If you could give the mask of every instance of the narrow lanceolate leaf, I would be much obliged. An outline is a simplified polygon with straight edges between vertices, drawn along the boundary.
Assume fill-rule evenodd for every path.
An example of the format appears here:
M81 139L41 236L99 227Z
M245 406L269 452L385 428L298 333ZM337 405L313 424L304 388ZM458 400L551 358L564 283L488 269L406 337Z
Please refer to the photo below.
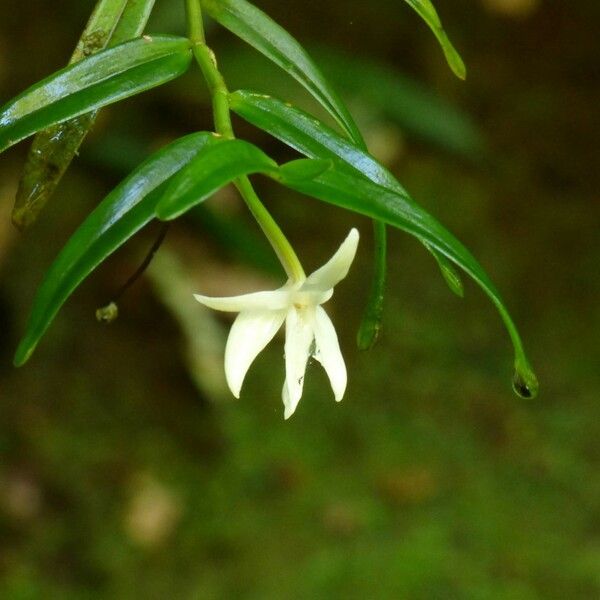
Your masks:
M151 14L156 0L128 0L127 4L119 20L112 36L110 40L109 45L113 46L139 36L142 34Z
M328 159L332 158L339 159L372 181L391 191L407 197L407 192L389 171L364 150L338 134L322 122L303 111L275 98L241 90L230 94L230 105L232 110L249 122L272 135L303 154L311 158ZM448 259L433 247L422 240L429 251L433 254L450 289L462 297L462 288L460 277ZM368 336L360 334L360 339L367 339Z
M12 213L12 220L17 228L24 230L31 226L37 219L41 211L56 188L78 150L85 136L95 120L96 112L83 115L60 124L54 125L38 133L33 142L21 175Z
M421 83L383 62L363 57L335 52L330 49L319 48L317 58L324 71L340 90L357 99L368 107L371 114L381 115L400 126L403 132L420 139L431 145L473 161L480 161L486 155L486 146L484 137L469 115L463 112L450 102ZM356 73L360 73L360 77L356 77Z
M78 61L105 48L110 39L127 3L127 0L99 0L96 5L92 14L89 19L73 53L69 62L73 63Z
M278 164L252 144L239 140L222 140L206 148L201 152L183 169L176 176L165 191L157 206L156 215L162 220L172 220L202 202L223 186L240 177L254 173L277 174Z
M425 247L432 253L437 262L443 277L451 291L461 298L464 297L464 286L462 280L450 261L443 255L438 252L427 243L424 242Z
M339 158L375 182L389 187L403 189L391 173L365 151L354 143L344 138L322 122L305 112L273 97L244 90L239 90L229 95L231 109L250 123L274 136L299 152L311 158Z
M382 221L405 231L424 241L461 268L477 282L496 306L507 328L515 350L515 367L517 374L515 388L522 396L532 397L536 395L538 386L536 378L528 363L518 331L499 293L481 266L466 248L448 231L408 196L381 186L358 174L339 161L330 160L330 168L311 180L301 180L294 176L297 169L305 169L304 163L309 159L301 159L287 164L281 167L279 180L289 187L308 195L344 208Z
M258 8L245 0L202 0L202 4L210 15L223 26L252 46L292 76L312 94L315 98L333 117L349 137L357 141L363 138L344 104L305 50L289 33Z
M196 133L177 140L150 157L105 198L76 231L64 247L48 271L36 295L25 334L17 350L14 361L16 366L20 366L28 360L40 339L63 304L84 279L107 257L138 231L154 217L156 203L169 179L215 139L211 133Z
M91 113L41 131L35 136L25 164L17 192L12 215L13 222L19 229L25 229L33 223L65 172L95 118L95 113ZM72 64L105 48L109 42L127 4L127 0L99 0L77 44L68 64Z
M38 133L34 139L23 170L16 197L12 217L14 224L21 229L25 229L33 223L55 190L93 124L97 115L97 110L65 122L54 125ZM143 30L156 0L100 0L83 33L69 64L77 62L85 57L96 53L108 46L113 46L139 36Z
M457 77L465 80L466 74L466 67L460 55L450 41L443 27L440 19L434 6L430 0L405 0L421 17L428 25L436 37L445 55L447 62Z
M102 51L65 68L36 84L0 108L0 152L40 130L150 89L177 77L187 70L191 60L191 53L188 39L172 36L156 36L136 39Z

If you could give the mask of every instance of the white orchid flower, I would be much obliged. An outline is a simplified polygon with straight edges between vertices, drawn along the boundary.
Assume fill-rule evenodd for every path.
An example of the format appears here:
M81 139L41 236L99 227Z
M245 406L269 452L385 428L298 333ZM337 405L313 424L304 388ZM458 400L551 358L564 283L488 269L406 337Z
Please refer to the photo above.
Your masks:
M356 253L359 237L358 230L352 229L333 257L323 266L301 281L289 281L277 290L260 292L231 297L217 298L195 295L196 300L208 307L216 310L239 313L230 331L225 352L225 371L228 384L234 396L239 398L242 385L246 374L253 361L272 339L285 321L285 369L286 375L282 396L285 409L284 418L288 419L295 411L302 394L304 377L308 360L312 356L322 364L328 375L336 401L340 402L345 392L347 381L347 373L334 326L322 306L332 297L334 286L346 277Z

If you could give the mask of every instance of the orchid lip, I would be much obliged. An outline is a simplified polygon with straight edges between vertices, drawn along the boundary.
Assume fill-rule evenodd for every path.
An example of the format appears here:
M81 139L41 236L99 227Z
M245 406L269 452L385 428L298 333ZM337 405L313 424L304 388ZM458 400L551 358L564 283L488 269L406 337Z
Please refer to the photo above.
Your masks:
M293 295L293 306L299 309L310 306L314 306L322 304L328 301L333 296L333 288L328 290L301 290Z

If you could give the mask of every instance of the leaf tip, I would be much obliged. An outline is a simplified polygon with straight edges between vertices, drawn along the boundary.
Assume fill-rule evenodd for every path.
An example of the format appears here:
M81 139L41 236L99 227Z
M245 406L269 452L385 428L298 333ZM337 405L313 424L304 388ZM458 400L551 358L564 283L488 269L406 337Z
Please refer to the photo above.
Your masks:
M459 280L456 284L455 286L450 286L451 291L458 297L462 299L464 299L465 294L464 290L464 286L461 280Z
M466 66L463 61L461 57L457 55L458 61L450 64L451 68L454 73L460 80L465 81L467 77L467 71Z
M537 377L529 365L522 360L515 363L515 371L513 376L512 385L514 392L520 397L524 399L532 399L536 398L539 392L539 383Z
M16 208L14 208L11 214L11 221L15 228L21 232L23 232L27 229L28 225L25 212Z
M358 331L356 340L357 346L360 351L367 351L372 349L376 345L379 340L380 328L381 330L380 322L368 322L364 321L361 325Z
M19 345L15 353L13 360L13 366L17 368L23 366L30 358L34 351L37 344L31 344L28 339L24 339Z
M457 296L464 299L464 285L462 280L454 270L449 269L445 266L440 265L441 271L446 283L451 291Z
M371 299L368 304L363 318L358 330L356 340L357 346L359 350L364 351L370 350L378 343L382 327L383 299L383 295L378 295L375 299Z
M450 42L446 36L445 38L446 42L443 46L444 53L448 64L451 69L456 76L463 81L466 80L467 74L467 68L462 58L458 52Z

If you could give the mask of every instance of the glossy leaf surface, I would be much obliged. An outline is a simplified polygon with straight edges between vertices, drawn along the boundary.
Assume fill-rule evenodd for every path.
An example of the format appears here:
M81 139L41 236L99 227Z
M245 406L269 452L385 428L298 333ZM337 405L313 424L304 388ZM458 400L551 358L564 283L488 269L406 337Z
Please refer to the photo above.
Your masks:
M248 142L233 139L218 141L198 154L186 167L182 169L169 185L157 206L156 214L160 219L167 220L174 219L206 199L216 191L227 184L242 176L258 172L275 174L278 168L277 164L259 149Z
M330 167L312 180L300 180L294 175L297 171L306 169L304 164L308 158L286 164L280 168L280 181L291 188L313 197L381 221L410 233L425 242L459 266L477 282L496 306L507 328L515 350L515 369L529 392L528 397L534 397L537 392L537 381L527 361L519 334L501 297L482 267L466 248L448 231L408 196L373 183L338 161L330 160Z
M98 111L94 111L52 126L37 133L34 139L25 164L17 192L12 217L14 224L21 229L25 229L33 223L53 193L71 163L96 118ZM154 4L155 0L101 0L91 17L70 60L70 65L109 46L113 46L138 36L142 33Z
M245 0L202 0L202 4L213 18L226 28L249 44L287 72L306 88L333 117L347 134L354 140L362 140L362 137L347 108L303 47L284 29L263 12Z
M95 113L89 113L68 121L54 125L37 133L32 143L19 184L12 215L13 222L19 229L25 229L33 223L63 175L95 118ZM108 44L127 4L127 0L100 0L89 19L70 59L69 64L75 63L104 49Z
M230 108L249 122L272 135L303 154L313 158L339 158L375 182L389 187L403 189L391 173L366 152L350 141L344 138L322 122L303 111L273 97L243 90L230 94Z
M124 10L117 24L109 42L109 46L114 46L139 36L142 34L155 4L156 0L128 0Z
M0 109L0 152L39 130L134 95L178 77L187 69L192 59L188 39L171 36L156 36L152 38L139 38L100 52L65 68L36 84L8 103Z
M334 158L339 159L372 181L391 191L407 197L406 191L392 174L369 154L341 136L314 117L275 98L241 90L230 94L230 105L232 110L254 125L267 132L308 157L324 159ZM462 297L462 288L460 277L446 257L426 242L426 247L434 256L450 289ZM305 169L318 169L317 165L306 164ZM368 335L360 337L366 339Z
M211 133L196 133L177 140L150 157L106 197L86 219L68 241L49 269L37 293L24 337L17 350L14 361L18 367L27 361L42 336L62 305L82 281L105 259L153 218L157 201L168 180L203 149L215 141Z

